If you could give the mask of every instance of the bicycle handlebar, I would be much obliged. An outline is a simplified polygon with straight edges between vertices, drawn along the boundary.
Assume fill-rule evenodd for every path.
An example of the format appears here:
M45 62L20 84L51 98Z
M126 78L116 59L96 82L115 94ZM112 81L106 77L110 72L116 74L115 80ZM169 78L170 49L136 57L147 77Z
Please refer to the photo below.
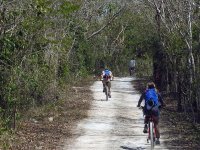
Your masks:
M144 109L144 106L139 106L141 107L137 107L140 109Z

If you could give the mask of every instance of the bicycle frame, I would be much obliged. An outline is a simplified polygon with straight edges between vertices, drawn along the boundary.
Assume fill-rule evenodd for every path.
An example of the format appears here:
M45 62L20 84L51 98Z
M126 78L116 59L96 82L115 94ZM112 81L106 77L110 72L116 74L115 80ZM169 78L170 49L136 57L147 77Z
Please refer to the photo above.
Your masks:
M150 140L151 143L151 150L154 149L155 143L155 138L156 132L154 124L154 116L152 114L148 114L150 115L146 115L149 117L148 122L148 133L147 142L148 144ZM140 110L141 108L144 114L144 107L142 106L141 105Z

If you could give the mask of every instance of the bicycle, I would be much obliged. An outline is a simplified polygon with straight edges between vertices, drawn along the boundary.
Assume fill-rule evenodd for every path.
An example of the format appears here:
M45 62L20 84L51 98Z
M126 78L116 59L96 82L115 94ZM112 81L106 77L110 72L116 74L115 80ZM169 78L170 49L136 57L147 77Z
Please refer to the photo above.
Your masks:
M148 119L149 117L148 122L148 128L147 126L148 130L148 134L147 141L148 144L150 140L151 147L151 150L154 149L155 144L155 140L156 136L155 138L156 132L154 124L154 116L152 114L148 114ZM139 108L143 110L143 114L144 112L144 107L142 106Z
M156 132L154 126L154 119L152 115L150 115L148 123L148 127L149 131L148 133L149 133L147 140L147 142L148 144L150 139L151 145L151 149L153 149L155 145L155 136Z
M134 74L135 68L136 67L131 67L130 66L129 71L130 76L132 76Z

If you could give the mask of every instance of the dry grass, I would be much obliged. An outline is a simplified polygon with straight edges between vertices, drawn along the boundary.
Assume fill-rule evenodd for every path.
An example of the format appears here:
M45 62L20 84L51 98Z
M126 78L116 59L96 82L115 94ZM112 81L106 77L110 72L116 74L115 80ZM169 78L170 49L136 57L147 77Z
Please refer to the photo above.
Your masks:
M49 150L59 149L59 147L63 145L62 141L68 137L72 136L71 130L76 126L77 121L86 117L87 117L87 111L90 107L90 103L92 100L91 90L90 92L89 87L92 84L85 81L82 83L74 85L74 88L69 89L62 92L61 99L53 104L45 107L35 109L30 111L26 113L26 118L17 124L17 130L15 136L11 138L8 133L0 138L1 145L0 149L21 150L32 150L36 149ZM200 137L200 133L199 128L186 120L183 114L176 111L176 101L171 99L167 97L164 97L165 102L168 106L162 111L160 123L161 129L161 139L163 135L169 139L164 143L171 149L200 149L199 143ZM144 91L145 85L146 87L147 80L135 80L134 83L134 87L141 92Z
M70 130L75 127L77 122L81 119L87 117L87 110L89 109L92 98L91 92L89 89L90 84L87 80L83 83L81 83L82 87L77 84L73 88L63 91L61 95L60 100L56 101L55 103L44 107L38 108L33 109L26 113L26 117L17 124L17 129L15 133L14 138L8 142L10 144L5 146L5 149L18 150L31 150L35 149L50 150L58 149L62 144L62 142L72 135ZM2 147L0 149L3 149L3 145Z

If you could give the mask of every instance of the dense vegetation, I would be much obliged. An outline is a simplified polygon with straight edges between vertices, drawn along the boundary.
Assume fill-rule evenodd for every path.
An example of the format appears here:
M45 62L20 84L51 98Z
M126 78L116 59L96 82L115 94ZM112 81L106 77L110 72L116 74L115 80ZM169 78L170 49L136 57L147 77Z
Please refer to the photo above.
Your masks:
M104 0L0 0L0 91L1 121L0 126L2 130L8 129L13 126L12 120L16 111L19 118L26 111L31 108L54 102L59 99L59 91L82 78L92 74L96 70L103 64L105 64L112 69L115 75L126 75L128 62L134 55L137 61L137 74L140 76L152 76L161 91L171 92L176 96L178 101L177 105L179 110L185 112L185 115L192 115L192 121L197 123L200 112L200 94L199 90L200 80L200 55L199 51L200 31L199 25L200 5L198 1L192 0L178 0L174 1L152 0L137 0L133 1L125 0L110 1Z

